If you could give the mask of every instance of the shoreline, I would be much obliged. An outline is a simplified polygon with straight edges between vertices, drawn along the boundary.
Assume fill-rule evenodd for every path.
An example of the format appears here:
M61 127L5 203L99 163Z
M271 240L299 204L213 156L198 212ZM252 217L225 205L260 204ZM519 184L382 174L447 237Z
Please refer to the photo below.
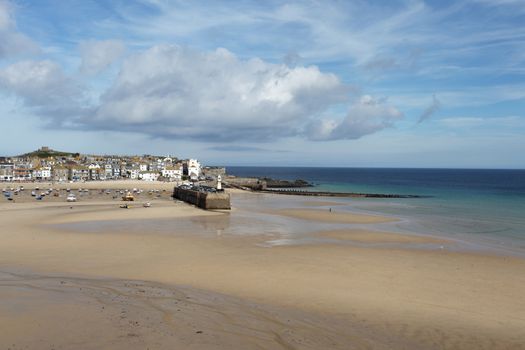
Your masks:
M34 334L50 334L49 342L71 344L72 338L60 338L50 322L60 295L68 295L64 307L98 331L97 323L108 329L97 345L92 344L87 348L111 348L114 330L129 348L140 349L157 339L162 348L186 349L193 343L205 348L231 348L237 338L247 348L259 346L270 349L287 346L299 349L338 348L417 349L424 348L501 349L522 346L519 331L525 327L525 260L520 258L443 250L407 249L408 242L438 244L426 238L364 230L331 230L333 226L314 216L328 213L305 206L306 217L289 217L276 211L269 217L277 226L273 227L259 220L248 206L237 208L231 213L206 212L164 197L158 198L151 208L117 209L118 202L93 192L93 197L75 204L72 210L67 203L0 203L0 271L24 270L31 275L20 279L2 278L3 310L12 310L0 322L24 330L29 319L34 319L49 328L31 328ZM289 232L276 230L287 223L311 228L311 235L327 235L336 242L260 247L261 243L273 239L287 239ZM194 304L188 310L185 318L174 318L175 305L184 299L175 295L182 287L191 293L208 293L213 303L205 307ZM118 230L96 227L90 232L77 232L73 225L58 230L54 225L96 222L106 216L117 224L129 221L134 232L123 227ZM68 287L77 278L87 278L88 282L70 295L65 285L49 285L49 276L65 276ZM157 286L163 303L160 307L155 294L140 286L126 292L108 292L129 288L117 281ZM89 331L72 321L70 333L90 342ZM106 303L84 295L84 291L107 290ZM261 196L235 192L258 208ZM369 245L337 244L337 240L353 240ZM0 326L0 340L23 333L10 332L3 334ZM122 308L134 317L120 319ZM42 280L44 284L32 289L31 283ZM67 321L70 317L67 312L56 315ZM155 326L162 328L162 334L154 333ZM107 315L99 310L103 306L109 309ZM402 245L388 247L392 240ZM180 328L185 321L195 324ZM43 287L57 292L41 292ZM166 319L177 320L175 327ZM246 228L252 228L253 234L246 234ZM341 225L353 225L345 220ZM156 318L159 323L147 323ZM113 281L107 286L102 281Z

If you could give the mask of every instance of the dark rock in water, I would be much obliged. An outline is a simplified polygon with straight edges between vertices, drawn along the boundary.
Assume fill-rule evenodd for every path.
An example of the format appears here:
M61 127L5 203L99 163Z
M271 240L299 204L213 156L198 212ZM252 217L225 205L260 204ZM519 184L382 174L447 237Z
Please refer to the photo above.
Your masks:
M266 187L269 188L297 188L312 187L313 185L306 181L302 179L297 179L293 181L268 178L264 178L260 180L262 180L266 182Z

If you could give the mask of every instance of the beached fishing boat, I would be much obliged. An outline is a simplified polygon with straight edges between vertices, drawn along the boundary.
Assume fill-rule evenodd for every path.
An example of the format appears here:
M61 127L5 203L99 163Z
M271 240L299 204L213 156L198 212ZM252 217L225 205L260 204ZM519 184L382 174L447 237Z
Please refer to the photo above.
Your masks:
M122 197L122 200L125 201L134 201L134 197L131 192L128 191L126 195Z
M146 208L147 208L151 207L151 203L150 202L146 202L146 204L145 202L143 206Z
M68 195L66 199L67 202L76 202L77 200L75 195L71 193L71 194Z

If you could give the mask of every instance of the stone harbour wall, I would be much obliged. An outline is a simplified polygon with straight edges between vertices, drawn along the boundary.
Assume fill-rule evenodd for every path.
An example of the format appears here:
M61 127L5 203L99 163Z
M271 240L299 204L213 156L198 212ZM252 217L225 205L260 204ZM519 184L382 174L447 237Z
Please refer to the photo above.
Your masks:
M175 187L174 190L173 197L175 198L196 206L200 208L209 210L214 209L231 209L230 194L225 192L205 192L192 189L186 189Z

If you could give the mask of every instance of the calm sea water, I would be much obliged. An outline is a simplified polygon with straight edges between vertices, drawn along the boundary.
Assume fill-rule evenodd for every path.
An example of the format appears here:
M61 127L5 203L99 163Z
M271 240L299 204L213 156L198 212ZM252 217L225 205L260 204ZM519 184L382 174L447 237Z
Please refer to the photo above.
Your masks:
M239 176L262 176L292 180L300 178L309 181L316 186L311 190L346 192L403 194L425 195L429 197L413 199L338 199L357 209L400 216L406 219L398 228L402 231L410 231L477 241L525 254L525 170L418 169L345 168L267 167L227 167L228 173Z

